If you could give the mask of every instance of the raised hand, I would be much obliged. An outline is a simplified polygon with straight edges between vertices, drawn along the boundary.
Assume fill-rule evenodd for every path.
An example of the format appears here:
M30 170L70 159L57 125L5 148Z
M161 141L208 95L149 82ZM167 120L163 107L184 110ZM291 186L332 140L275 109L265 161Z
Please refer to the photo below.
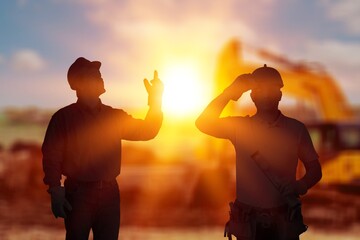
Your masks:
M240 98L243 93L251 89L252 82L251 79L251 74L241 74L243 75L239 75L224 91L224 95L225 94L232 100L236 101Z
M151 107L161 107L162 100L162 96L164 88L163 84L159 78L158 77L158 73L155 69L153 79L149 82L145 77L144 81L144 85L148 93L148 105Z

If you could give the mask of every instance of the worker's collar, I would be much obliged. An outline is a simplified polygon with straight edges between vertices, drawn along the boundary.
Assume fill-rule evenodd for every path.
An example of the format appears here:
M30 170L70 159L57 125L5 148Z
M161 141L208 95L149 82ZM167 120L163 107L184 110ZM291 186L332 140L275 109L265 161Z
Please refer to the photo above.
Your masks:
M84 110L94 113L99 112L101 111L102 105L101 99L98 99L97 103L93 107L89 106L86 102L79 98L78 97L77 103L76 101L77 106Z
M267 125L269 127L280 127L284 116L281 112L282 111L278 110L278 114L274 121L270 122L267 121L259 116L260 115L255 114L252 118L254 121L260 124Z

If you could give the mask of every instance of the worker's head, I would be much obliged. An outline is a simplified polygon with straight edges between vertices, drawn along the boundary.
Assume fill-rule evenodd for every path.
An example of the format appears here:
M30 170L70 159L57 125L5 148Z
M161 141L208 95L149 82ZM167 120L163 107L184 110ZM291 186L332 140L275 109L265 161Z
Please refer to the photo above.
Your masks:
M251 75L252 82L252 86L251 97L256 106L258 110L269 110L278 109L278 104L282 97L281 89L284 85L280 73L276 69L269 67L268 68L265 63L264 67L261 67L255 70Z
M67 76L70 87L77 92L77 94L95 97L99 97L103 93L105 92L104 83L100 71L101 62L97 61L90 61L80 56L70 67Z

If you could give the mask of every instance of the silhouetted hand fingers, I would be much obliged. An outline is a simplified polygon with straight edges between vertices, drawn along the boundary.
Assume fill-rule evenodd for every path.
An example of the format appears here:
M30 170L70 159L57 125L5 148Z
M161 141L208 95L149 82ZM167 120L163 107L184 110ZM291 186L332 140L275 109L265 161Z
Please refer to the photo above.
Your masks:
M247 91L251 89L252 85L251 82L252 84L251 78L251 74L243 74L239 76L238 76L235 81L236 85L236 87L237 87L243 90L243 91Z
M146 89L148 93L148 105L151 106L161 106L162 95L164 86L160 79L158 77L158 73L155 69L153 78L150 82L146 79L144 79L144 84Z
M154 77L152 81L151 82L155 81L156 83L156 81L161 79L158 78L158 73L156 69L154 72Z
M251 89L250 80L251 82L251 74L243 74L241 75L240 75L224 90L225 94L231 99L235 101L236 101L240 98L243 93Z
M163 90L163 84L161 80L159 79L157 70L154 71L154 76L153 80L151 80L152 87L156 93L154 94L161 94Z
M144 82L144 86L145 86L147 92L150 93L152 85L151 87L151 85L147 79L145 78L143 82Z
M157 69L156 71L155 69L154 74L153 80L150 81L153 86L154 84L157 85L161 86L163 85L160 79L159 80Z

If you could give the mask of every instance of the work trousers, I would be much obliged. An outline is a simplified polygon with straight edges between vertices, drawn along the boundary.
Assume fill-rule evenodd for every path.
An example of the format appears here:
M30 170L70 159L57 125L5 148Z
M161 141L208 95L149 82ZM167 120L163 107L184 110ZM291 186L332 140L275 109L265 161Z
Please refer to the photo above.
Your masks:
M281 234L278 230L278 228L274 225L264 227L261 223L258 223L256 227L256 229L255 240L281 240ZM294 237L296 238L288 238L285 240L299 240L299 237Z
M95 182L80 182L68 179L65 182L66 197L72 207L71 211L67 213L67 217L65 218L66 240L88 240L91 229L95 240L117 240L118 238L120 222L120 195L118 186L116 180L109 181L105 182L101 181Z

